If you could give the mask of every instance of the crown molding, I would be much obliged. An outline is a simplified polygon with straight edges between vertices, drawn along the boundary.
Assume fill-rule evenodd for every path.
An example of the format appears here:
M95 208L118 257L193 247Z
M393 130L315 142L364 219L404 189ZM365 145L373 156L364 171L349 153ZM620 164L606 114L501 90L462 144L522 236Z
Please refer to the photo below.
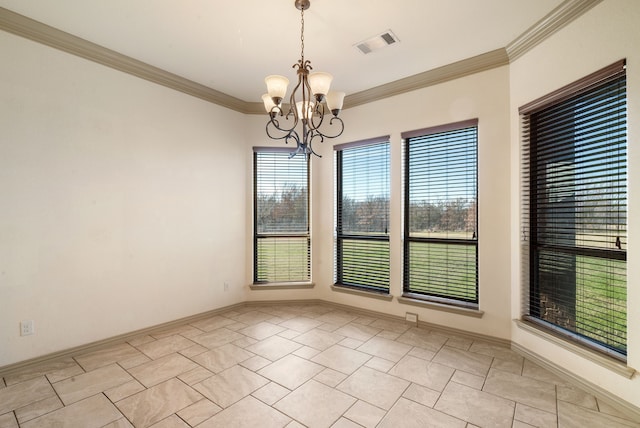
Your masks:
M0 8L0 29L8 32L138 77L244 114L264 114L263 103L245 101L140 61L1 7ZM518 37L506 47L482 54L346 96L344 105L345 109L434 85L508 64L527 52L552 34L568 24L603 0L565 0L564 2Z
M469 58L405 78L353 94L349 95L345 98L345 108L349 108L430 86L501 66L509 64L508 57L504 48L500 48L474 57Z
M511 62L528 52L551 35L559 30L602 1L603 0L566 0L506 46L506 50L510 61Z
M5 31L86 59L184 93L246 114L246 102L234 97L153 66L60 30L11 11L0 7L0 29Z

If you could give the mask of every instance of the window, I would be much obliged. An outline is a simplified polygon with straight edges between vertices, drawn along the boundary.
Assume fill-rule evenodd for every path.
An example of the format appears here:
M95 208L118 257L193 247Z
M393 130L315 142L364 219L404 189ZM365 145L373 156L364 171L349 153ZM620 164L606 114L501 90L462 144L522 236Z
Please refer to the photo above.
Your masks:
M358 287L375 291L389 292L389 213L390 191L389 164L390 159L389 136L376 139L336 146L337 184L337 201L336 282L340 285Z
M524 295L528 296L523 307L524 318L573 340L621 359L626 355L626 186L626 82L624 61L621 61L521 108L523 139L523 197L522 242Z
M477 235L477 126L478 120L467 121L426 129L402 133L405 144L404 290L405 297L414 297L476 309L478 305Z
M308 187L309 182L308 163L305 156L297 156L290 158L290 149L279 150L274 148L254 148L254 283L283 282L310 282L310 249Z

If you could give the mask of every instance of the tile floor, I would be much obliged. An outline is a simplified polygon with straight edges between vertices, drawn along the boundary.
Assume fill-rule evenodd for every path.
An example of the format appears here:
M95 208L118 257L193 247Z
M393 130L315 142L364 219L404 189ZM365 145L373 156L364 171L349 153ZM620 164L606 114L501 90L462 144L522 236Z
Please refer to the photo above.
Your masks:
M628 419L610 406L507 349L494 344L457 337L394 321L369 317L323 305L272 306L245 307L174 328L141 336L110 348L49 362L0 379L0 428L71 427L89 428L150 427L162 428L177 427L393 427L640 427L640 423Z

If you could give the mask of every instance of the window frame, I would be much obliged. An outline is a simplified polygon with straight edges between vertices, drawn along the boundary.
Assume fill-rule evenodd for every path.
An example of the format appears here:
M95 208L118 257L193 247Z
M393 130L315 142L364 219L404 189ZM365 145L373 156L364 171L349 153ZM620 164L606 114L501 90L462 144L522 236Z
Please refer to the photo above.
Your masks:
M625 277L625 290L629 289L626 279L626 249L611 249L599 248L583 243L574 242L574 246L560 245L549 245L538 241L538 224L538 194L536 190L536 180L544 178L534 172L538 170L537 159L536 131L531 129L537 125L530 120L538 113L560 106L576 97L585 96L592 90L604 90L606 85L621 78L626 75L626 61L623 59L520 107L519 112L522 124L521 173L522 188L521 197L521 279L523 295L521 313L522 320L534 326L586 349L591 350L626 363L626 353L585 334L570 329L544 319L540 312L540 289L538 267L541 252L550 250L575 257L586 257L612 261L624 261ZM626 117L627 104L625 95L625 130L624 151L628 146L628 137L626 133ZM585 167L572 162L576 175ZM625 194L624 202L625 208L625 232L627 227L626 206L628 199ZM628 155L626 152L622 167L625 171L628 163ZM574 140L561 147L568 148L574 145ZM593 197L586 200L592 202L597 199ZM628 328L628 315L624 325ZM625 182L629 181L625 172ZM604 272L604 269L593 271ZM576 296L575 303L579 303Z
M478 128L479 120L476 118L468 120L404 132L400 135L405 143L403 149L404 159L404 193L403 197L404 209L403 217L404 221L403 234L403 298L418 300L476 311L479 311L479 269L478 196L478 157L479 147ZM475 177L475 230L472 239L422 237L412 236L411 227L411 171L410 146L412 139L423 138L432 135L460 131L468 128L475 128L475 166L474 171ZM459 246L471 246L475 247L474 268L475 284L474 299L457 298L451 295L446 295L415 290L411 286L411 244L441 244Z
M310 162L304 157L292 158L290 149L285 147L253 147L252 161L253 167L253 285L277 285L294 286L302 284L311 284L311 265L310 202L311 191L310 190ZM302 158L305 163L306 177L304 185L307 193L306 198L306 232L270 233L260 233L258 229L258 160L260 153L268 153L285 156L292 160L298 161ZM259 265L260 261L259 248L259 241L262 239L274 239L279 240L291 239L306 238L306 265L302 268L307 271L303 277L283 280L279 279L270 280L260 278Z
M390 295L390 250L389 227L391 188L390 163L391 159L391 150L390 135L336 145L334 147L336 166L336 188L335 233L335 270L334 274L335 286L348 288L361 291ZM376 145L386 145L386 158L387 168L386 175L389 198L387 205L387 225L385 233L370 235L359 233L343 233L342 209L344 181L343 158L344 151L366 147L370 147ZM382 282L386 282L386 286L371 285L381 278L373 278L370 284L345 282L345 272L343 242L348 241L359 241L366 246L366 243L381 242L386 243L387 251L386 266L382 266L382 270L386 268L386 278L382 278Z

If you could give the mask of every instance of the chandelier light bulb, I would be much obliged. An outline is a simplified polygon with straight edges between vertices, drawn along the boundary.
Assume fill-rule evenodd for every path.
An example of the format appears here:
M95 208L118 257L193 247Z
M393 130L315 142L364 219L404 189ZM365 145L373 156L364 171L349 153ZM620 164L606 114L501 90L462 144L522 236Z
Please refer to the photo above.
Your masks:
M310 119L312 117L315 106L315 101L297 101L296 106L297 112L300 119L305 121Z
M309 84L312 92L316 97L317 101L322 101L324 97L329 91L330 87L333 77L330 73L324 72L314 72L309 74L308 79Z
M345 94L344 92L340 92L330 91L327 95L326 100L328 109L331 111L334 116L338 116L338 115L342 108Z
M272 99L274 104L279 105L284 98L286 94L287 88L289 83L289 79L283 76L277 75L270 75L265 78L265 82L267 86L267 91L269 95Z

